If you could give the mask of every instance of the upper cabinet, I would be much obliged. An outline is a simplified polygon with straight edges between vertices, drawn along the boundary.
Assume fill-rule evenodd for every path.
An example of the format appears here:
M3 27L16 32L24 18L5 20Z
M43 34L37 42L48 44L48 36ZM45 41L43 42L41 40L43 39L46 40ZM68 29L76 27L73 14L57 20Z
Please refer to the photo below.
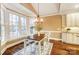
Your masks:
M66 19L66 23L67 27L79 27L79 13L73 13L71 14L67 14Z

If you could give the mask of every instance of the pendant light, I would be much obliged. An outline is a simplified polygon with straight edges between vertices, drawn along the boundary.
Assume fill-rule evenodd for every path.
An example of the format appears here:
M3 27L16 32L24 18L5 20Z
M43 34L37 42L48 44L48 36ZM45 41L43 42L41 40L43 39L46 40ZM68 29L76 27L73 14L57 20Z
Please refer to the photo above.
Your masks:
M37 23L42 22L43 22L43 19L40 17L39 12L39 2L38 4L38 14L35 20L35 22L39 22Z

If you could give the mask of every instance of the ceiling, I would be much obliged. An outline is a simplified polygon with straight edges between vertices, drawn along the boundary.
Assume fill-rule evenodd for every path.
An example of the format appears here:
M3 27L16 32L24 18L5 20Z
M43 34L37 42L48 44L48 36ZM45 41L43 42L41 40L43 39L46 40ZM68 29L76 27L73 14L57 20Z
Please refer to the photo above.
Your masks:
M79 12L79 3L39 3L39 14L41 17L52 16L53 15L66 14L75 12ZM14 10L18 12L22 13L29 16L36 16L38 13L38 3L23 3L25 4L17 3L4 3L5 7L10 8L8 9Z
M54 14L58 13L59 9L59 4L51 3L39 3L39 7L37 3L33 3L32 5L38 14L38 7L39 9L39 15L41 16L45 16Z
M60 9L60 13L67 14L68 13L79 12L79 3L64 3L59 6L61 6Z
M79 12L79 2L78 4L76 3L60 3L62 4L58 3L39 3L39 15L42 16L48 16L53 15L64 14L76 12ZM38 4L36 3L32 3L32 5L38 14Z
M27 8L26 8L20 4L18 3L2 3L6 8L12 11L14 11L21 14L28 16L36 16L35 13Z

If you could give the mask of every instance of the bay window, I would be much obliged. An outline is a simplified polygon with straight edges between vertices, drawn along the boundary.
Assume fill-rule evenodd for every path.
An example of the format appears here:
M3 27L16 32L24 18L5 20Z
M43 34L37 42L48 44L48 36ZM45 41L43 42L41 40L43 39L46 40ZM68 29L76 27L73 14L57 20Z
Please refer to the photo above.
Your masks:
M13 41L13 39L17 39L22 36L27 34L27 25L26 20L27 20L25 15L20 14L16 12L6 9L6 7L2 6L1 7L1 11L0 9L1 13L0 27L0 37L2 44L5 40L6 42L12 39ZM20 35L21 35L21 36L20 37Z

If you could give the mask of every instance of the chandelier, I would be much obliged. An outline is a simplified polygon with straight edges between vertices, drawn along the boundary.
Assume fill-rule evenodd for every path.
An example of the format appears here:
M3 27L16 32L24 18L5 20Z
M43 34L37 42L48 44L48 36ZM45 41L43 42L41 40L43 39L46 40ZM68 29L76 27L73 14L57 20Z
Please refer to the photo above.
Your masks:
M35 27L36 31L39 31L43 29L43 19L40 17L39 12L39 2L38 5L38 14L35 20Z

